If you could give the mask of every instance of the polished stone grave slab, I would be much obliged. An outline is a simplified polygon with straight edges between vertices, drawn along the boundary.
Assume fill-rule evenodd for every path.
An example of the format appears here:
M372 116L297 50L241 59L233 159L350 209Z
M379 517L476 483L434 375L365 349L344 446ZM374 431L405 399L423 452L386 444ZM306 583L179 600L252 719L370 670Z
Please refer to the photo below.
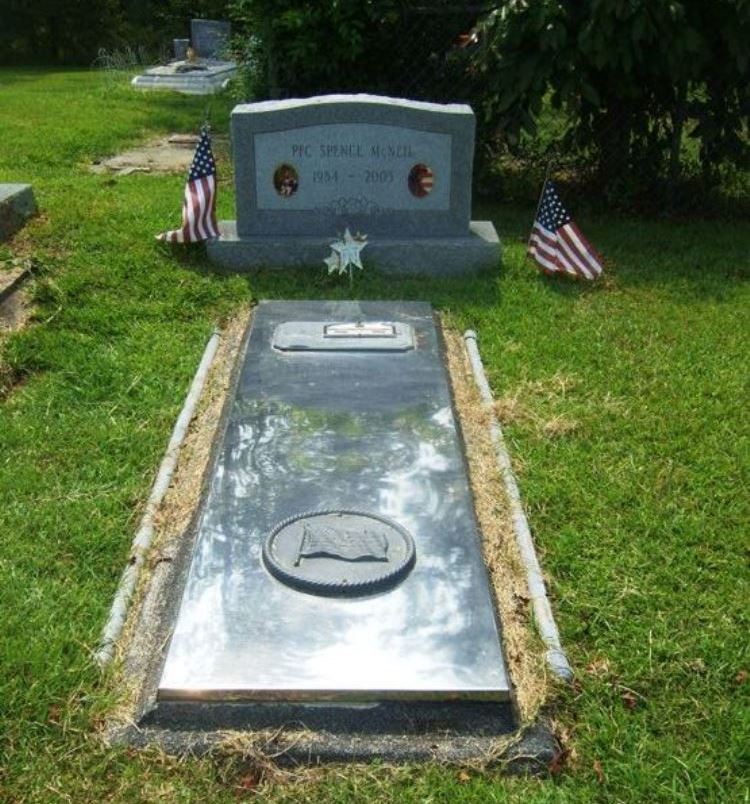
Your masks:
M429 707L442 700L475 707L508 701L510 694L498 625L483 561L460 437L457 430L439 336L428 304L383 302L263 302L256 311L197 528L196 541L166 659L159 678L154 723L192 714L220 726L242 716L241 705L279 704L288 708L314 703ZM370 710L344 710L345 717L362 722ZM451 719L443 703L442 719Z

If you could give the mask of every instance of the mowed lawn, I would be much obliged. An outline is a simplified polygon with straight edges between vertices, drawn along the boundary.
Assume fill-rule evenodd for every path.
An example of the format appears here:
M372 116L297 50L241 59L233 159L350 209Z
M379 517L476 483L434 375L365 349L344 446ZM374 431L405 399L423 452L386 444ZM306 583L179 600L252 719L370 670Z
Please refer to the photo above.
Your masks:
M294 784L259 782L240 759L196 760L104 747L95 733L109 700L92 655L154 474L212 326L251 298L348 298L348 282L325 277L323 264L301 271L232 278L213 274L200 248L180 256L155 242L154 233L178 224L183 177L138 174L120 178L88 173L90 161L155 134L196 130L206 109L206 99L139 94L94 72L0 71L0 182L32 182L43 214L10 244L0 244L0 258L32 257L37 267L34 320L26 330L1 341L0 444L0 801L180 801L233 802L260 792L262 800L344 802L747 801L750 733L748 633L748 382L750 223L646 221L580 214L578 222L609 261L608 276L594 287L541 278L523 254L533 209L486 206L476 216L493 218L505 245L502 271L468 280L386 279L367 272L355 278L354 297L428 299L456 327L475 327L506 431L563 638L578 677L573 689L560 689L551 707L567 752L548 781L509 780L498 774L435 767L337 769ZM222 159L219 217L232 217L233 191ZM210 101L215 131L226 131L231 98Z

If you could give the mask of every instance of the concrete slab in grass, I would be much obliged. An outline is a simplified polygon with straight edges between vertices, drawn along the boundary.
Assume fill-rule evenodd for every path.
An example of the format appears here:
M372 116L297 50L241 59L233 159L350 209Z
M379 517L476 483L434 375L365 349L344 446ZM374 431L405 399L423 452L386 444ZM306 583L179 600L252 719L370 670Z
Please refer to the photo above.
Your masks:
M16 261L11 261L11 267L0 267L0 334L21 328L26 322L29 316L29 309L26 299L21 291L24 284L31 274L30 265ZM13 264L17 262L21 264Z
M0 184L0 240L6 239L23 226L26 220L36 214L37 208L31 184Z
M200 59L195 62L181 61L149 68L146 72L133 78L130 85L139 90L170 90L185 94L205 95L219 92L226 88L229 82L237 73L237 64L233 62Z

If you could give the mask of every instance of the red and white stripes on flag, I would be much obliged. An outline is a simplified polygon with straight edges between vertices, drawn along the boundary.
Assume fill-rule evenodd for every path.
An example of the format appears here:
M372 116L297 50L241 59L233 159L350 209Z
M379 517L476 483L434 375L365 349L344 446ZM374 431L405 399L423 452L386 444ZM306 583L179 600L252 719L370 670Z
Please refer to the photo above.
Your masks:
M220 235L216 215L216 169L208 132L203 129L191 166L185 188L182 212L182 228L164 232L156 236L158 240L174 243L200 242Z
M582 234L561 202L552 182L547 180L544 186L538 210L529 240L528 254L547 274L560 273L591 280L597 278L603 271L602 258Z

